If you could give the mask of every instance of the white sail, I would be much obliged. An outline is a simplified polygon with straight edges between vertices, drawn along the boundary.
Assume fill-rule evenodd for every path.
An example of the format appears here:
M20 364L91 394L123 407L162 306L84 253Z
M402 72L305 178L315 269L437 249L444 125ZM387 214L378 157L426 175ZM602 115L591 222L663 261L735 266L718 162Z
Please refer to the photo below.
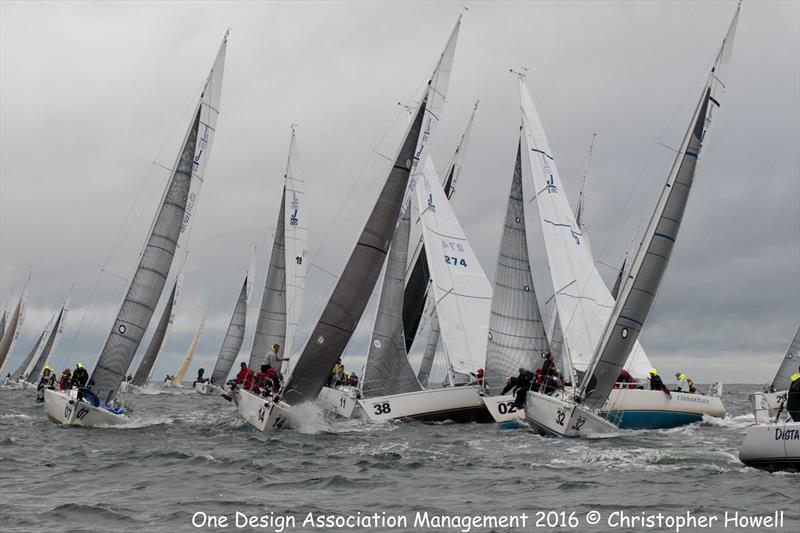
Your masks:
M36 383L39 379L42 371L45 366L49 364L52 357L56 350L63 333L69 309L69 305L70 297L68 296L57 317L37 360L28 374L27 381L31 383Z
M615 302L596 267L585 238L575 220L558 171L557 166L540 118L524 82L524 77L520 75L519 84L523 122L523 152L527 154L523 159L523 178L524 204L528 223L536 219L540 220L559 320L573 366L579 373L586 370ZM638 341L625 368L637 378L645 378L651 365Z
M428 265L431 275L433 294L446 355L454 372L466 375L485 365L487 335L492 288L453 211L441 185L430 157L426 157L422 173L415 188L417 205L420 212L422 231Z
M8 357L12 354L14 346L20 334L24 319L27 304L28 294L26 285L21 294L19 300L6 325L6 328L0 342L0 374L1 376Z
M621 287L612 313L604 328L601 338L579 392L585 406L597 409L603 405L611 391L626 358L643 327L654 302L675 244L691 190L698 161L703 147L707 145L713 116L721 101L725 91L724 79L733 43L739 11L738 7L692 117L657 203Z
M492 297L484 384L491 394L498 394L508 377L516 374L518 368L532 368L539 363L541 353L546 353L550 350L533 283L526 233L526 226L522 195L521 140L517 152L498 254Z

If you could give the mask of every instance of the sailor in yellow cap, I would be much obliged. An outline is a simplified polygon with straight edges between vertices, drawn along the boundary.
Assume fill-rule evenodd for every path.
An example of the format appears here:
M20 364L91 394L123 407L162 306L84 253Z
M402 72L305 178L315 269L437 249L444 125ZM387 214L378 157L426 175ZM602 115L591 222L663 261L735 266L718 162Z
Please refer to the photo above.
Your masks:
M686 392L690 389L687 382L685 373L680 372L676 372L675 377L677 381L677 384L674 390L677 392Z
M80 388L85 386L89 379L88 373L82 363L78 362L74 371L72 375L72 383L76 386Z
M800 368L798 368L798 372L791 376L791 382L788 393L786 408L794 422L800 422Z
M649 371L650 387L651 390L655 390L662 391L669 395L669 390L664 384L662 380L654 367Z

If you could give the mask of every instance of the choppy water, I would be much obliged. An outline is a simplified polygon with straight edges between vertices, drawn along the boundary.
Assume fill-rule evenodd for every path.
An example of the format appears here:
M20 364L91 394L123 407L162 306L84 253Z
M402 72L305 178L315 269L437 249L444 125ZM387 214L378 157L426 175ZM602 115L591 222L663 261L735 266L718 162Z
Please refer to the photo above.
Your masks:
M0 389L0 531L194 531L192 516L197 511L230 517L226 531L244 531L235 527L235 511L255 515L295 515L297 526L288 531L309 531L301 525L308 512L344 515L381 513L407 515L408 527L393 530L428 531L434 526L414 528L415 512L451 515L530 515L525 531L548 530L535 527L536 511L576 512L580 526L554 528L560 531L644 531L642 527L610 529L605 520L611 512L682 514L767 513L784 510L784 531L800 531L800 474L771 474L744 467L737 459L738 448L752 419L746 395L758 386L728 386L724 399L729 417L670 430L629 432L618 438L588 441L542 438L525 429L500 430L493 424L446 424L396 423L376 425L361 421L329 422L320 416L303 432L257 433L237 417L234 406L220 398L183 391L136 395L136 412L128 427L112 429L63 428L47 420L32 391ZM588 510L600 510L605 519L593 529L583 521ZM758 529L717 525L702 531L752 531ZM276 531L273 526L258 531ZM357 530L386 530L380 527Z

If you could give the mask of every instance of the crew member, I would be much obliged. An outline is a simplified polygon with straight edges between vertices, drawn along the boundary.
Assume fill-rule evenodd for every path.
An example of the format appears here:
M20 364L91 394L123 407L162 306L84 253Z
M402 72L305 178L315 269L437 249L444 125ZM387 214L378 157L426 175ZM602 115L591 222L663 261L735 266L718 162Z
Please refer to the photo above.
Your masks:
M197 383L205 383L208 381L204 376L204 368L199 368L196 380L192 383L193 388Z
M544 394L549 394L555 390L555 387L553 382L557 377L553 353L548 353L545 357L545 361L541 368L542 386L541 392Z
M287 358L282 358L279 354L280 348L280 344L273 344L270 353L267 354L265 363L269 365L274 369L280 369L282 362L290 360Z
M531 372L523 368L519 368L519 373L516 379L516 388L514 406L518 408L523 408L525 404L526 394L535 380L535 375Z
M63 372L60 378L59 383L59 389L63 391L71 388L72 384L71 377L71 370L68 368L63 371Z
M800 422L800 368L798 368L798 372L791 376L791 382L788 393L786 408L794 422Z
M650 389L663 391L665 394L670 395L669 389L665 386L662 380L658 375L655 368L651 368L649 372L650 376Z
M73 384L80 388L85 387L87 383L89 378L88 373L82 363L78 362L76 365L76 369L72 372L72 378Z
M685 373L680 372L676 372L675 376L677 381L676 389L673 389L677 392L688 392L689 388Z

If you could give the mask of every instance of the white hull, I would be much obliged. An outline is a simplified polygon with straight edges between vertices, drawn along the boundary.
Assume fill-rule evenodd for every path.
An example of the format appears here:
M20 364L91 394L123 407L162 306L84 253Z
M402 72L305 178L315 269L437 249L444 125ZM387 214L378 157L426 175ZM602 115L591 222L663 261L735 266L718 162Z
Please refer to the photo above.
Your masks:
M672 392L669 397L664 392L638 389L613 389L606 403L599 412L616 423L622 429L661 429L675 427L701 421L704 416L725 418L726 412L721 400L718 396Z
M612 436L619 434L619 428L604 418L592 412L577 404L554 397L531 391L526 394L525 417L529 425L539 433L547 436L572 437Z
M457 387L446 387L415 392L369 398L358 400L365 418L375 421L384 421L398 419L414 419L426 421L436 421L451 420L459 422L490 422L491 418L482 401L478 388L471 386L459 386Z
M771 471L784 470L800 472L800 422L793 422L786 420L777 423L759 424L749 427L739 453L739 458L745 465Z
M237 406L238 412L246 422L260 431L264 432L269 431L275 431L283 429L291 429L293 426L289 413L290 406L284 402L280 401L276 405L271 398L266 398L252 393L252 392L237 388L233 394L233 399Z
M208 382L202 383L195 383L193 388L197 392L203 395L208 395L225 392L223 390L216 386Z
M66 392L46 389L44 396L45 413L51 420L64 425L71 425L89 427L97 427L117 425L128 422L129 418L123 414L116 414L101 407L96 407L77 399L77 388Z
M364 418L364 413L358 401L358 389L350 386L340 386L335 388L323 387L318 397L318 401L324 410L335 415L336 417L347 418Z
M524 423L524 408L518 408L514 406L515 395L508 394L501 396L483 396L482 400L487 410L495 421L502 424L517 424Z

